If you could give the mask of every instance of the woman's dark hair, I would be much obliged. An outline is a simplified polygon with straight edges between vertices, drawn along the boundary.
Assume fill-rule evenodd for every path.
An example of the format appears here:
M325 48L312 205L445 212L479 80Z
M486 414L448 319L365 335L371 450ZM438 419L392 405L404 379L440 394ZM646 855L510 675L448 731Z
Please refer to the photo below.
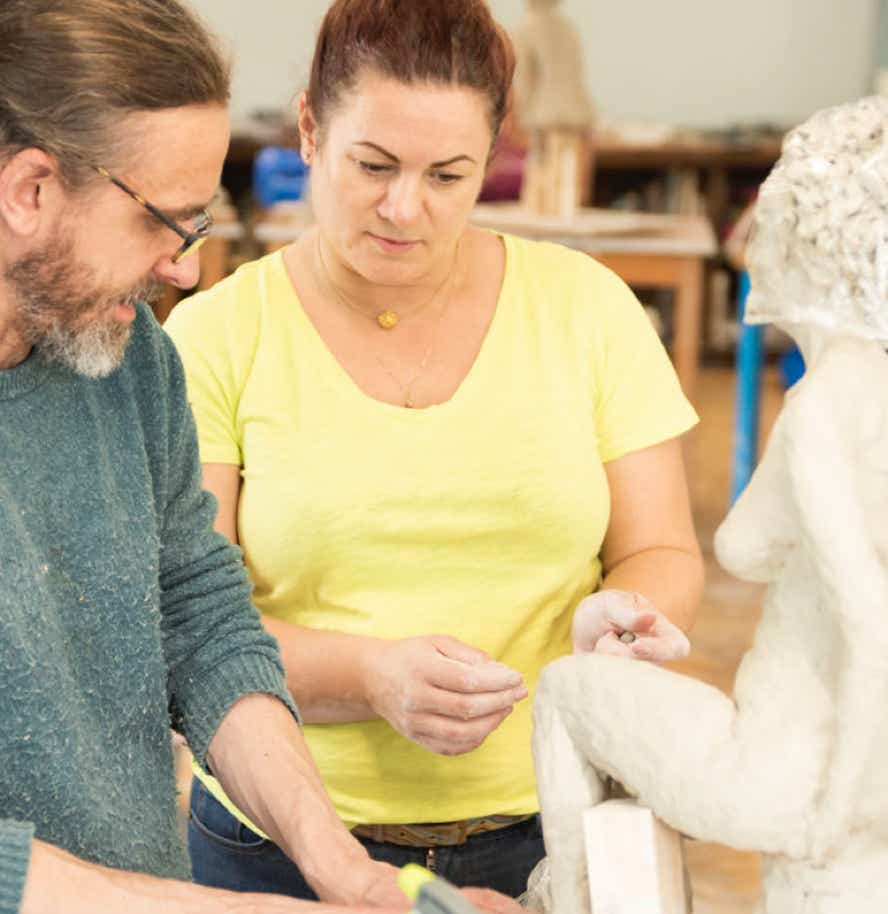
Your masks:
M369 70L406 84L427 83L471 88L486 97L492 133L496 135L506 114L515 61L512 44L504 29L495 22L485 0L335 0L324 18L317 39L307 96L316 123L322 127L345 93L354 88L361 73Z

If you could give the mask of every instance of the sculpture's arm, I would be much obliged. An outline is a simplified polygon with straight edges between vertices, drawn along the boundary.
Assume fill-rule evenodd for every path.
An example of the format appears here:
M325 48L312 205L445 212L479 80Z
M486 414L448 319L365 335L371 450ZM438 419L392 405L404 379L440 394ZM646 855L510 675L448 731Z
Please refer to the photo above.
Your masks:
M787 480L788 449L794 445L787 440L786 415L781 415L778 419L765 452L749 483L716 532L714 540L715 552L720 565L738 578L751 581L771 581L776 577L788 552L798 541L793 500L790 496Z

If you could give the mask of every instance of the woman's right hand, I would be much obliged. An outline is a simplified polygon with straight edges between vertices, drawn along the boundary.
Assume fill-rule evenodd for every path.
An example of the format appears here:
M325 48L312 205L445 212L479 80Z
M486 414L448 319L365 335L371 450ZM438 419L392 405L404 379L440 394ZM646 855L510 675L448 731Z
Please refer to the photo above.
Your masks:
M448 636L430 635L394 641L383 641L369 651L365 659L363 675L365 697L373 710L406 738L438 754L455 755L473 751L510 714L515 703L525 698L528 692L519 673L504 664L491 660L485 653Z
M618 590L606 589L585 597L576 608L572 626L574 653L596 652L656 662L683 659L690 651L690 643L686 635L664 615L658 611L648 599L639 593ZM634 637L625 644L620 636L629 631Z

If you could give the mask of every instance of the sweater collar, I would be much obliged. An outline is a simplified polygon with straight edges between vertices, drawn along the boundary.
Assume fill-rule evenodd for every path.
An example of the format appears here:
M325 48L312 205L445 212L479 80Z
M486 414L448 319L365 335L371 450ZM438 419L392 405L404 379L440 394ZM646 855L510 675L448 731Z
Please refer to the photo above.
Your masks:
M0 370L0 401L14 399L30 392L45 382L50 376L54 366L43 357L39 350L34 348L25 360L11 369Z

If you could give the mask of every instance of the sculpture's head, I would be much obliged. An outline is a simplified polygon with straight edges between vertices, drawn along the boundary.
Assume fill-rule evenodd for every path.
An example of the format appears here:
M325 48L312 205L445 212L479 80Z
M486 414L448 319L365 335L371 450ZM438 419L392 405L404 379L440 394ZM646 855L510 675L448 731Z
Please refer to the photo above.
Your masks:
M746 320L751 323L803 324L888 342L888 98L872 97L819 112L786 136L781 157L761 189L746 257L752 288L746 306Z

